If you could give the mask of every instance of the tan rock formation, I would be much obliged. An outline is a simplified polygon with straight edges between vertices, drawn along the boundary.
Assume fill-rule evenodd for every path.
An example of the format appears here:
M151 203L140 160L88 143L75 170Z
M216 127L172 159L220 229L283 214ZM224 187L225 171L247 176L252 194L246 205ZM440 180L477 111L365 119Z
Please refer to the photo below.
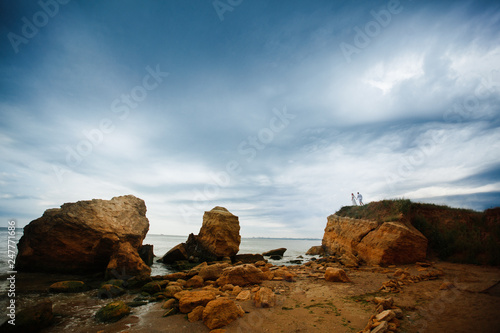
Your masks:
M18 245L18 255L16 261L16 268L21 271L37 271L74 273L103 272L108 266L112 257L115 263L111 263L110 269L117 269L119 275L133 275L139 273L149 274L150 270L137 253L149 228L149 222L145 215L147 210L144 201L130 195L104 200L96 199L63 204L60 208L46 210L43 216L33 221L24 228L24 234Z
M244 315L244 312L240 306L239 306L233 301L229 299L221 297L208 303L203 311L203 323L211 330L225 326L232 322L238 318Z
M400 264L413 263L420 260L424 260L426 256L427 246L427 239L417 229L410 225L400 222L380 222L369 220L348 218L335 215L330 215L328 219L322 243L323 247L329 255L340 255L344 254L357 256L360 259L370 264Z
M210 211L204 213L202 226L198 235L198 241L207 249L218 257L233 256L237 254L241 240L240 234L239 233L240 229L238 217L229 212L226 208L217 206Z
M161 261L166 264L174 264L178 261L186 260L195 261L213 261L225 258L229 260L238 252L241 239L239 232L240 228L238 218L223 207L216 206L210 211L204 213L202 226L198 235L190 234L186 242L179 244L170 250L162 257Z

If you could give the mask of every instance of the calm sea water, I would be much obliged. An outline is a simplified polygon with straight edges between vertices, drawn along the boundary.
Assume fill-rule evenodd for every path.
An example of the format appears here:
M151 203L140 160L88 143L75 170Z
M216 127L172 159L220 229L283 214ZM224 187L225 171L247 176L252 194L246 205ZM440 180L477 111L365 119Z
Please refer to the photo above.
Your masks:
M317 245L321 245L321 239L294 239L272 238L242 238L240 246L239 254L254 253L262 253L274 249L283 247L287 249L282 260L268 260L275 265L290 265L289 261L297 259L302 255L304 262L309 260L311 256L306 256L305 253L310 247ZM152 244L154 253L156 258L152 267L152 275L164 275L172 272L163 264L155 261L160 258L170 249L176 245L187 240L187 236L178 236L166 235L148 234L142 244ZM0 231L0 290L4 291L6 284L6 272L10 270L8 263L8 229L3 227ZM23 229L16 229L15 241L16 245L23 233Z

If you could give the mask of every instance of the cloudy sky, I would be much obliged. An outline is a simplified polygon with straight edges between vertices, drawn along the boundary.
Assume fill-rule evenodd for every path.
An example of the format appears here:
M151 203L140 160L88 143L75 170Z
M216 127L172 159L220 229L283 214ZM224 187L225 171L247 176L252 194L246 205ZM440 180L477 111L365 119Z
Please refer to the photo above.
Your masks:
M5 222L14 217L21 227L43 214L44 210L69 202L131 194L146 200L151 233L182 235L199 232L204 212L219 204L239 217L242 237L322 237L327 216L350 203L350 193L362 192L366 202L390 198L403 198L481 210L500 205L500 5L485 1L267 1L262 0L130 1L28 0L0 2L0 217Z

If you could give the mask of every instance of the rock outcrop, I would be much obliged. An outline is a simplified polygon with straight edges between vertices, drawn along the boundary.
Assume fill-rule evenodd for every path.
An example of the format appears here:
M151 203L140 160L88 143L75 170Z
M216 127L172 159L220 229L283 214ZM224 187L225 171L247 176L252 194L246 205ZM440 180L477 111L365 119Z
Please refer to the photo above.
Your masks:
M218 257L230 257L236 255L239 250L239 246L241 241L241 237L239 233L240 229L238 217L229 212L226 208L217 206L210 211L205 211L203 218L203 223L197 238L200 244Z
M211 261L220 260L225 257L234 258L238 251L241 240L238 217L229 212L226 208L217 206L210 211L205 212L203 218L203 223L198 235L190 234L186 242L177 245L170 250L162 257L161 261L166 264L173 264L176 262L188 260L191 261Z
M383 265L412 263L426 259L427 244L428 242L425 236L412 226L403 222L380 222L369 220L348 218L335 215L330 215L328 219L322 243L322 245L328 255L353 255L369 264L379 264Z
M18 243L18 255L16 259L16 268L20 271L28 271L74 273L81 273L106 272L111 276L113 272L123 275L150 274L150 269L139 256L138 251L149 228L149 222L146 216L146 206L143 200L130 195L104 200L96 199L63 204L60 208L46 210L43 216L33 221L24 228L24 234Z

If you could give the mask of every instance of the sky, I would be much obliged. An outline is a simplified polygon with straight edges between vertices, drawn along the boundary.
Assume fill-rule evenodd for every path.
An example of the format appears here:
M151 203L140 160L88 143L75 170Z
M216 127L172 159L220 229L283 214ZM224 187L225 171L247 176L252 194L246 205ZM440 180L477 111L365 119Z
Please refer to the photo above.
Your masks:
M46 209L81 200L106 199L130 193L146 201L151 233L175 235L198 234L204 212L221 205L239 217L241 237L322 237L327 217L351 202L351 193L361 192L364 202L400 198L479 210L500 206L500 5L492 1L283 1L245 0L142 1L18 0L0 2L0 220L16 219L19 228L42 215Z

